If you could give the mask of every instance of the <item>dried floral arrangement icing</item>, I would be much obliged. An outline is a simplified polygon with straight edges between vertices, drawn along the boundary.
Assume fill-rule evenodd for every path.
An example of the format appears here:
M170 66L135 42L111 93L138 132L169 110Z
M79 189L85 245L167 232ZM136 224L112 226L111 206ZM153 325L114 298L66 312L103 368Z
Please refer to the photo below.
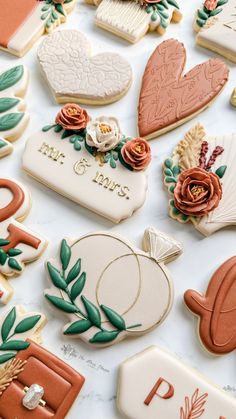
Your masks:
M224 151L223 147L217 145L207 158L209 145L205 139L206 135L202 125L198 124L186 134L184 138L177 146L173 154L173 158L167 158L164 162L164 183L167 188L171 198L169 202L170 216L175 219L183 223L190 221L197 224L200 218L206 215L218 207L223 193L221 181L227 169L227 165L220 166L213 173L212 168L218 158Z
M86 110L76 104L66 104L57 115L54 124L45 126L42 130L46 132L52 129L57 133L61 133L61 141L68 138L75 150L79 152L83 146L98 161L100 165L109 164L111 168L116 169L118 160L124 167L130 170L140 171L145 169L149 164L151 160L151 150L149 145L145 139L139 137L135 138L128 137L121 133L119 123L117 119L113 117L108 117L102 116L95 119L91 120Z
M222 12L223 8L221 7L228 3L228 0L205 0L204 4L203 4L202 8L198 9L197 13L196 24L199 29L204 27L210 18L211 18L217 15Z
M163 29L167 29L170 18L169 10L169 6L172 6L179 10L179 6L176 0L140 0L140 4L144 7L147 13L151 15L151 19L153 23L159 19L160 19L160 25Z
M58 25L63 21L66 19L67 14L66 9L64 6L65 5L72 2L74 0L37 0L45 3L43 7L42 8L41 20L45 20L45 29L48 33L53 25L57 26Z

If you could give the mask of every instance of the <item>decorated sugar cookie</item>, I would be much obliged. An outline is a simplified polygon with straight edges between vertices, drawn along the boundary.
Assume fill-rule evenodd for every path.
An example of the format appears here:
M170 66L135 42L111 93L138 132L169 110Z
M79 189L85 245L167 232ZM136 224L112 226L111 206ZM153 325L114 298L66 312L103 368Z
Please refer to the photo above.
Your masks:
M232 106L236 107L236 88L235 88L232 93L230 101L232 105Z
M22 98L26 92L28 81L28 71L23 65L19 65L0 72L0 159L13 152L13 147L9 142L15 141L23 132L29 120L29 115L25 110L25 103Z
M231 419L235 418L236 404L235 398L231 397L225 392L216 387L197 372L188 367L171 355L155 346L152 346L123 362L120 367L118 384L117 405L123 417L131 419L171 419Z
M100 27L132 43L134 43L141 39L148 31L155 31L161 35L163 35L171 22L177 23L181 21L182 17L180 10L180 6L181 0L138 0L136 1L132 0L128 1L118 0L84 0L89 4L93 4L98 6L95 17L95 24Z
M147 139L152 139L173 129L184 123L198 114L209 106L221 92L228 79L228 75L229 71L224 62L218 59L211 59L191 69L188 73L184 74L184 70L186 59L186 51L183 44L172 38L161 43L152 54L147 64L143 77L139 101L138 120L139 134Z
M86 110L75 104L66 104L58 114L53 124L45 126L42 130L29 138L23 157L23 168L27 173L54 190L85 207L117 223L129 216L144 203L147 189L147 176L145 170L151 161L151 150L146 140L139 138L131 138L122 134L118 120L114 117L102 116L91 120Z
M49 33L60 24L66 22L67 14L71 12L75 5L76 0L26 0L22 1L16 0L11 0L6 2L6 0L0 0L0 25L1 29L0 34L0 48L14 55L21 57L30 49L38 38L45 33Z
M236 0L206 0L198 10L195 18L194 27L197 32L196 41L198 45L218 53L219 54L236 63Z
M32 231L21 223L26 218L31 206L31 201L30 194L27 188L17 181L9 179L2 179L0 181L0 268L0 304L6 304L12 296L13 290L5 278L15 275L19 275L23 272L25 263L31 262L39 257L47 246L47 241L38 234Z
M207 350L213 354L220 355L234 351L236 348L236 334L235 317L236 295L236 255L222 264L213 275L210 281L205 296L193 290L189 290L185 292L184 299L187 306L192 312L198 316L199 320L198 325L199 335L202 343Z
M47 262L47 273L52 288L45 290L45 296L52 306L65 313L70 322L63 327L64 335L81 339L90 345L102 347L112 345L128 337L141 336L160 324L166 317L171 309L173 293L169 274L164 264L177 257L182 251L181 245L177 242L163 233L150 228L145 231L143 251L135 248L119 236L112 235L106 232L89 234L77 240L62 240L58 258Z
M106 52L95 55L91 55L91 47L90 43L84 34L76 30L64 30L55 32L46 38L41 44L38 51L38 59L44 76L50 87L57 102L61 103L76 102L97 105L102 105L114 102L118 100L127 93L132 81L132 70L130 64L121 55L111 52Z
M47 419L45 418L60 419L64 419L81 389L85 379L78 373L51 353L38 344L41 340L40 336L40 332L46 321L45 317L39 313L26 313L21 306L15 306L1 320L0 324L1 332L0 357L0 412L1 418L8 419L18 418Z
M236 223L235 190L234 186L235 172L235 167L234 160L236 155L235 142L236 134L219 137L208 136L204 128L201 124L197 124L187 133L182 141L180 141L175 149L171 158L167 158L164 163L164 183L167 188L170 199L169 204L169 213L172 218L182 223L191 221L196 229L206 236L211 234L218 230Z

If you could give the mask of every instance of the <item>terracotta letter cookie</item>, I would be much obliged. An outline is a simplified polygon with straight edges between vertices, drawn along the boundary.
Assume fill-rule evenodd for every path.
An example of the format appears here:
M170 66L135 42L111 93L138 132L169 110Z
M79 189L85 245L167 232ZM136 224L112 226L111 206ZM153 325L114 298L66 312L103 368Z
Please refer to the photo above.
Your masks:
M236 63L236 0L206 0L201 7L197 10L194 26L195 29L198 33L196 39L197 44L203 47L218 53L219 54Z
M168 236L149 227L144 234L144 251L135 248L120 237L106 233L96 233L87 235L75 241L62 241L58 258L47 263L48 276L51 283L51 288L45 291L45 296L52 306L65 313L70 322L62 328L64 335L81 339L93 346L103 347L117 343L127 337L135 337L145 334L161 323L167 317L172 305L172 285L169 274L164 264L178 256L182 249L180 244Z
M56 101L59 103L75 102L94 105L102 105L111 103L118 100L127 93L132 81L132 70L130 64L120 55L116 53L110 52L101 53L96 55L91 55L91 47L90 43L84 34L76 30L65 30L55 32L46 38L39 47L38 54L39 63L46 80L51 88Z
M236 221L235 190L235 179L236 135L234 134L228 136L216 137L208 136L201 124L197 124L187 133L182 141L180 141L175 149L171 158L167 158L164 163L164 183L167 188L170 199L169 204L169 213L172 218L182 223L191 221L196 229L207 236L218 230L230 225L235 225Z
M71 12L77 0L12 0L8 1L4 0L0 0L0 48L9 52L17 56L22 57L32 46L39 37L45 33L49 33L57 26L66 21L67 14Z
M66 104L58 114L54 124L45 126L41 131L31 136L27 143L23 158L23 169L30 175L59 193L116 223L132 215L135 210L142 206L145 200L147 187L147 175L145 170L151 161L151 152L149 144L142 138L131 138L122 134L118 120L113 117L102 116L91 120L86 110L75 104Z
M36 233L21 224L26 217L30 209L31 204L30 193L21 183L8 179L0 179L0 254L0 304L6 304L13 294L13 290L4 277L19 275L23 272L24 264L32 261L38 258L47 246L47 241Z
M157 347L153 346L148 348L127 360L121 364L119 374L117 401L118 408L123 416L130 419L226 419L235 419L236 403L235 398L231 397L225 392L214 386L196 372L185 365L181 362Z
M211 59L193 68L187 73L183 75L186 59L186 52L183 44L174 39L170 39L163 42L159 45L151 56L147 64L143 78L142 83L139 102L139 109L138 124L140 136L150 139L154 138L175 128L189 120L208 107L221 92L228 79L228 75L229 71L224 62L218 59Z
M132 43L134 43L141 39L148 31L155 31L161 35L163 35L171 22L177 23L181 21L182 17L179 6L182 0L143 0L132 1L114 0L84 0L88 3L98 6L95 17L95 24L100 27Z
M236 296L236 256L234 256L221 265L210 280L205 296L198 293L197 291L191 290L186 291L184 298L187 307L195 314L199 317L199 321L198 326L200 339L205 348L212 353L219 355L231 352L236 349L236 325L235 318Z

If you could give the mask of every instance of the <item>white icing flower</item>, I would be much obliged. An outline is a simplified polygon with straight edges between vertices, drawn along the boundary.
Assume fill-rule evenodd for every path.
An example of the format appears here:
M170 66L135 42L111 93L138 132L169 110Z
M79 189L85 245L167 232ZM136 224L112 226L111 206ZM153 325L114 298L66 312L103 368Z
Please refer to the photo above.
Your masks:
M102 116L94 120L89 122L87 126L86 142L89 146L94 147L100 152L105 152L115 148L117 144L121 141L121 133L118 120L113 117L106 117Z

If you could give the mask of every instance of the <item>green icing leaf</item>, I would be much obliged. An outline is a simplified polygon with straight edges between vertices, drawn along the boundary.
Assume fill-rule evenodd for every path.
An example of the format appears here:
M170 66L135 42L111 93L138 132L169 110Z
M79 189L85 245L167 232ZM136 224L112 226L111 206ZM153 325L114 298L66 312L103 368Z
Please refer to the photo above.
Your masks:
M93 323L92 324L99 328L100 328L101 324L101 316L99 311L97 307L84 296L80 296L82 300L88 315L89 320Z
M176 0L167 0L170 5L172 5L172 6L177 8L178 9L179 9L178 2L177 4Z
M174 193L174 190L176 185L172 185L169 187L169 191L172 193Z
M41 315L34 315L22 320L15 328L14 334L15 333L23 333L34 328L35 325L37 324L41 317Z
M22 268L20 264L13 258L9 258L8 261L8 263L9 267L17 271L22 271Z
M0 138L0 149L6 146L7 145L6 141Z
M171 169L173 165L173 163L172 159L166 159L164 162L165 167Z
M206 21L201 19L197 19L196 22L199 27L203 27L205 25Z
M19 124L22 119L24 115L24 113L18 112L16 113L10 113L0 117L0 131L6 131L14 128Z
M0 75L0 91L2 91L14 85L22 78L24 71L24 67L21 65L14 67Z
M168 183L176 183L176 181L177 183L176 178L167 176L165 179L165 182Z
M81 149L81 144L77 141L75 141L74 144L74 148L76 151L80 151Z
M179 166L175 166L172 168L173 174L175 177L179 175L181 171Z
M0 264L3 266L6 262L6 261L8 258L8 256L6 252L2 249L0 249Z
M7 315L3 323L1 330L1 335L3 343L6 339L7 339L12 328L15 322L16 318L16 310L14 306L12 309Z
M168 168L167 167L164 171L164 174L167 176L172 176L173 174L172 170Z
M62 5L60 4L56 4L55 7L58 12L63 15L66 16Z
M0 246L5 246L10 244L10 241L6 239L0 239Z
M56 126L52 124L51 125L47 125L42 128L43 133L44 132L47 132L48 131L54 127Z
M227 165L222 165L224 166L221 166L217 169L215 173L221 178L223 177L227 168Z
M203 11L205 10L199 9L197 13L199 18L205 20L207 20L209 18L208 14Z
M74 280L80 273L81 269L81 259L78 259L74 266L73 266L69 272L67 277L66 280L67 284L68 284Z
M66 270L69 264L71 256L71 250L67 243L65 239L63 239L61 245L60 253L60 257L63 269L64 270Z
M217 4L217 7L225 5L228 1L229 0L219 0Z
M14 257L19 255L23 253L22 252L20 249L13 248L11 249L7 252L9 256Z
M71 300L74 302L76 299L81 293L82 292L85 285L86 279L86 274L83 272L79 278L73 285L71 289Z
M12 341L4 342L4 343L0 345L0 350L16 350L14 351L24 350L28 348L30 344L31 343L19 340L10 340Z
M79 311L77 307L73 304L67 301L66 301L62 298L61 298L54 296L48 295L46 294L45 296L54 306L63 311L69 313L75 313Z
M61 136L61 139L64 139L74 134L74 131L70 130L64 130Z
M79 320L81 321L77 321L71 324L64 332L65 335L80 334L85 332L91 328L92 324L89 320Z
M222 13L220 12L224 9L220 8L218 8L216 9L212 11L211 10L210 17L218 15L220 13Z
M120 330L126 330L126 325L124 320L118 313L111 309L103 305L101 305L101 308L110 322L113 326Z
M54 132L58 133L58 132L62 131L63 127L58 124L54 127Z
M14 353L6 353L8 354L4 354L0 355L0 364L2 364L8 361L16 356L16 354Z
M20 101L19 99L15 98L0 98L0 113L1 113L5 112L17 105Z
M64 290L67 288L67 284L65 280L61 275L59 271L49 262L47 264L48 271L53 284L58 288Z
M96 333L93 338L88 342L93 343L107 343L112 341L115 340L118 335L119 335L120 331L101 331L97 333Z

